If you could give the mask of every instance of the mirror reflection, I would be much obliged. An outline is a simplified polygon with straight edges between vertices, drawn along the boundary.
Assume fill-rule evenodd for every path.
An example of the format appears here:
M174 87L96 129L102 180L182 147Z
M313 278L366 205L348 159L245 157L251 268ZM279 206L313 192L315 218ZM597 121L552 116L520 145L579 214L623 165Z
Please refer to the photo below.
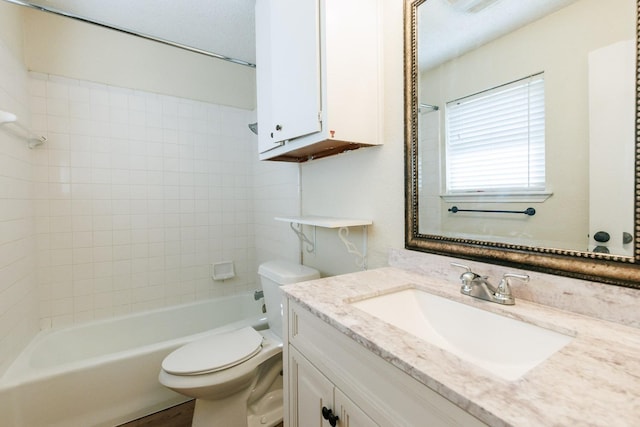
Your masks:
M418 234L575 251L608 253L625 257L633 256L634 234L636 4L635 0L551 0L524 2L517 0L427 0L418 7L417 162Z

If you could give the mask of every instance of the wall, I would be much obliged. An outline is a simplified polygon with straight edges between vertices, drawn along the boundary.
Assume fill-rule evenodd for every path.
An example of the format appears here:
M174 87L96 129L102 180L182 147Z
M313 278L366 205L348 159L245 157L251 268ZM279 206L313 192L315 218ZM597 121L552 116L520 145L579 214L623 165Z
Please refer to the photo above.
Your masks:
M255 79L255 69L200 55L96 26L38 11L26 10L25 15L25 61L29 70L108 84L123 87L176 96L247 109L254 109L256 92Z
M253 113L244 110L180 98L48 75L32 74L31 98L34 126L50 138L37 152L34 164L40 307L43 328L185 302L254 287L254 235L252 225L252 165L254 157L251 134L246 127ZM211 282L210 263L233 259L237 277L224 282Z
M481 218L475 221L466 216L453 216L447 213L450 202L439 201L438 222L442 221L442 230L451 235L469 235L482 229L498 241L510 241L514 238L521 243L523 237L534 245L581 250L588 250L589 217L576 212L589 212L589 160L588 75L587 60L589 52L617 41L634 38L634 2L630 0L618 0L606 3L595 0L582 0L514 32L424 73L421 78L421 101L438 105L443 109L446 102L543 71L545 75L546 134L546 160L547 186L554 194L542 204L534 204L466 203L468 209L524 209L532 205L537 211L535 217L513 218ZM623 21L628 25L609 25ZM558 218L572 219L558 222ZM433 229L421 231L434 233Z
M384 0L384 6L385 146L364 149L334 157L307 163L300 167L302 195L299 196L298 166L281 163L254 164L255 188L254 223L256 263L273 258L297 259L299 244L288 224L274 222L272 218L278 215L296 215L300 212L299 197L302 198L302 212L308 214L372 218L374 222L368 233L369 268L386 265L388 248L403 246L404 199L403 186L403 80L402 67L403 47L402 2L397 0ZM167 52L155 51L154 46L146 46L142 51L141 41L110 34L104 30L65 20L63 25L59 18L29 10L26 14L27 36L27 62L30 69L84 80L99 81L114 85L184 96L189 92L163 71L167 64L178 60L165 61ZM334 230L317 230L320 248L316 255L308 255L304 262L317 267L326 275L357 270L352 257L345 255L345 249ZM130 60L148 48L154 52L145 61L160 57L164 62L155 62L151 73L139 60ZM194 86L200 89L226 85L223 78L219 84L211 74L205 83L194 82ZM162 84L148 90L144 80L152 76L162 77ZM243 106L248 106L254 99L245 96L242 88L234 87ZM360 230L351 230L354 242L360 247L361 235ZM117 64L127 63L126 74ZM244 75L237 77L244 88ZM225 92L216 87L212 92ZM201 94L192 94L197 100ZM198 68L191 63L189 69ZM228 101L219 100L213 102L224 103Z
M273 220L279 216L298 216L300 212L300 184L298 164L283 162L264 162L255 161L253 172L253 194L255 234L256 266L256 273L259 265L266 261L282 259L300 263L300 246L297 237L287 223ZM257 137L256 142L252 148L253 154L258 152Z
M29 151L23 140L0 132L2 194L1 223L0 284L0 373L38 329L78 322L257 288L257 263L274 258L298 259L298 243L287 224L273 221L275 214L299 214L298 165L257 162L257 139L246 126L255 120L254 70L216 60L203 67L201 56L158 46L113 32L1 3L0 109L11 110L50 140L43 146ZM234 260L237 278L214 283L210 277L210 262ZM200 68L203 74L175 80L174 74ZM23 52L32 67L43 72L27 74L21 60ZM173 63L180 63L185 69L165 70ZM54 71L70 74L61 78ZM238 104L242 109L221 104Z
M374 222L368 233L369 268L386 265L388 248L403 246L404 201L403 184L404 169L403 162L403 2L398 0L383 0L385 100L385 146L358 150L335 157L306 163L301 166L302 212L306 214L371 218ZM252 109L255 104L254 71L249 69L251 77L247 78L243 67L233 66L231 73L236 80L228 83L225 71L206 71L202 81L190 74L193 70L202 69L201 64L194 62L185 63L185 69L174 72L166 68L185 61L173 51L140 40L34 11L28 11L26 15L27 35L27 64L31 70L162 93L200 99ZM273 215L297 215L300 211L298 169L296 165L264 163L255 165L254 209L257 263L279 256L297 260L299 244L288 224L272 221ZM317 230L320 247L316 255L307 255L304 262L317 267L326 275L358 269L333 230ZM351 230L354 243L360 246L361 230ZM190 79L195 90L182 87ZM223 94L234 91L230 100ZM113 64L128 64L124 68ZM161 79L160 83L153 82L155 78Z
M306 162L301 165L302 193L302 214L354 218L365 218L373 220L373 225L368 228L368 267L373 268L387 265L389 248L404 247L404 203L403 66L403 2L398 0L383 0L382 31L384 35L383 46L384 104L384 146L364 148L332 157ZM318 249L315 254L305 254L305 263L320 269L325 276L358 270L353 257L347 254L346 249L337 236L337 231L317 228ZM350 229L352 241L357 247L361 247L361 229Z
M33 216L31 173L32 151L28 149L25 140L11 133L7 125L0 125L0 375L11 361L38 330L35 242L35 232ZM22 62L22 29L20 17L16 9L0 1L0 110L12 112L18 116L22 122L28 124L29 120L28 77Z

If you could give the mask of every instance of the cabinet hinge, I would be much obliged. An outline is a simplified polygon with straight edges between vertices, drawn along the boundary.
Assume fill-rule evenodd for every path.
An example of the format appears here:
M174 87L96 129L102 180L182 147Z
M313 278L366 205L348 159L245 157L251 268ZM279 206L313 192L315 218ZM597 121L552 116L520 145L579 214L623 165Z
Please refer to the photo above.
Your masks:
M318 121L321 122L322 122L322 111L319 111L318 114Z

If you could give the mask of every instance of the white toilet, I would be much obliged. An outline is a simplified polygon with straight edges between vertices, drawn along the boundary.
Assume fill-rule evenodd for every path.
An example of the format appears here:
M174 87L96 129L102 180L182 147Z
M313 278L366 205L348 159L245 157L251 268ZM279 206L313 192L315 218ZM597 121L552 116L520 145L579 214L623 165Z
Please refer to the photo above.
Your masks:
M285 261L271 261L260 265L259 270L266 308L269 328L260 332L248 327L215 335L192 342L174 351L163 360L159 378L161 384L181 394L196 398L192 427L271 427L281 422L283 409L282 404L282 298L278 286L320 278L319 272L313 268Z

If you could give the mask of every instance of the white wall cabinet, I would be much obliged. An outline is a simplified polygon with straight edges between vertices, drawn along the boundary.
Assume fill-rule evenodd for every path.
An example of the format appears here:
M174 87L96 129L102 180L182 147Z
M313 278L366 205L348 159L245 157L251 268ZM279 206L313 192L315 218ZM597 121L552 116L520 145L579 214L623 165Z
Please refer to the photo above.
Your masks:
M256 37L258 133L260 159L300 162L358 148L382 143L382 37L380 0L256 0Z
M284 141L321 131L320 50L319 9L318 0L257 0L256 7L257 90L259 129L259 152L265 152L277 147Z
M332 424L322 416L322 407L332 409L333 414L339 416L335 423L337 427L414 426L448 427L452 426L479 427L486 425L448 400L365 348L318 318L294 302L285 299L285 314L284 377L285 425L292 427L328 427Z

